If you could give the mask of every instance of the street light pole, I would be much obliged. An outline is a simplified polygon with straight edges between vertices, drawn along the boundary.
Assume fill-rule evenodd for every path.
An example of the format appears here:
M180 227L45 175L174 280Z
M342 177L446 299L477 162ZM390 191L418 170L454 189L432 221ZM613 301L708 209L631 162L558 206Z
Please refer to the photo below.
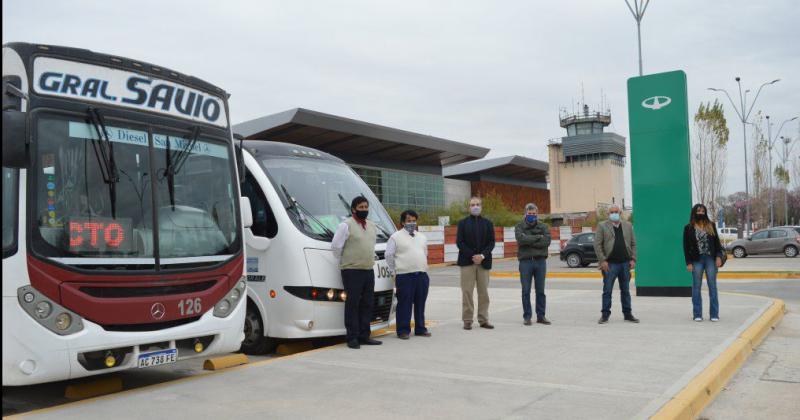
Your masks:
M791 138L785 137L781 137L784 146L783 149L783 156L782 163L784 170L787 170L788 158L792 148L793 148L793 142ZM789 226L788 203L788 184L785 184L784 189L784 224Z
M641 30L640 28L642 19L644 15L646 9L649 4L650 0L633 0L635 6L631 7L630 1L625 0L626 4L633 16L636 21L637 27L637 31L639 67L639 76L643 75L642 57L641 40Z
M742 124L743 132L744 153L745 163L746 209L745 222L745 229L748 233L752 233L750 215L750 205L748 168L747 147L746 127L751 113L763 87L773 84L781 79L776 79L770 82L765 83L760 86L749 108L748 108L744 97L742 91L740 82L741 78L737 76L735 80L738 84L740 96L740 108L737 108L731 97L725 89L707 88L712 91L725 93L740 120Z
M770 213L770 227L774 227L774 195L772 181L774 175L772 171L772 151L774 144L777 140L784 125L788 122L795 121L798 117L796 117L783 121L774 139L771 135L771 127L770 118L767 114L768 142L769 164L769 183L770 195L769 199ZM783 166L786 170L786 163L784 160Z

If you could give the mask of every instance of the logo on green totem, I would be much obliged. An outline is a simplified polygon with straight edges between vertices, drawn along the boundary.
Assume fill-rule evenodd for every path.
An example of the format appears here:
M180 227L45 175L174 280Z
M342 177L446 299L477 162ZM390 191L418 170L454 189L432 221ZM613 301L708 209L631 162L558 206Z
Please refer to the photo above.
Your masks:
M672 102L672 98L665 96L652 96L654 97L647 98L642 101L641 105L646 108L654 110L657 110L667 106Z

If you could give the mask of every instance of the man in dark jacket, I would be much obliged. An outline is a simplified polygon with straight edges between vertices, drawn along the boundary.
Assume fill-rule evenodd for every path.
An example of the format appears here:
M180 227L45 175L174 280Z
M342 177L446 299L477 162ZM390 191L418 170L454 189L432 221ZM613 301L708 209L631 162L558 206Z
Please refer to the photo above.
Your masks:
M462 296L462 319L464 323L464 329L468 330L472 328L474 309L473 291L477 286L478 296L478 322L482 328L491 329L495 327L489 323L488 316L489 299L488 294L489 273L492 262L492 251L495 245L494 228L492 223L487 219L481 217L481 199L477 197L471 197L469 205L470 215L458 222L457 231L457 246L459 251L457 264L460 268Z
M525 207L526 214L523 221L517 224L515 228L515 235L518 246L518 254L520 278L522 287L522 300L524 325L531 325L532 310L530 298L532 278L535 279L536 307L537 323L548 325L552 323L545 317L546 297L544 290L546 271L546 261L551 240L549 226L538 221L538 207L532 203L528 203Z

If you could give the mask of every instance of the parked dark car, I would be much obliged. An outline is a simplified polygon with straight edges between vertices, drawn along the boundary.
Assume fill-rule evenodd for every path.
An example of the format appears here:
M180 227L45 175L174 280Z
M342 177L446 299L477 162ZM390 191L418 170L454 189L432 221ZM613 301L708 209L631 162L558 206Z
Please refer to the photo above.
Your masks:
M585 267L592 263L597 263L597 257L594 248L594 237L595 233L591 232L577 234L571 238L560 252L560 259L567 262L567 265L572 268Z
M731 253L737 258L742 258L749 255L760 254L782 254L790 258L796 257L800 248L800 227L786 226L765 229L757 232L747 239L741 239L731 242L726 246L726 250Z

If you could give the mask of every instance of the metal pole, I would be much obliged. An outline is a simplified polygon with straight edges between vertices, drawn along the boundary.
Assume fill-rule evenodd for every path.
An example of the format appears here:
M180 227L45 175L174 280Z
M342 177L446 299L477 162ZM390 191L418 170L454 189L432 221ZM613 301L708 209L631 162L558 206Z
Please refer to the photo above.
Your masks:
M748 234L752 234L750 215L750 202L749 187L747 147L746 130L746 120L742 118L743 137L745 165L746 199L745 229ZM740 79L740 76L735 78L739 88L741 107L742 110L747 109L743 101Z
M639 67L639 76L643 75L642 55L641 44L641 38L640 23L640 19L637 19L637 31L638 45Z
M774 226L774 216L773 193L772 180L773 176L772 171L772 146L771 127L770 118L767 114L766 119L767 119L768 135L769 171L768 175L769 177L769 193L770 222L769 226L772 227Z

